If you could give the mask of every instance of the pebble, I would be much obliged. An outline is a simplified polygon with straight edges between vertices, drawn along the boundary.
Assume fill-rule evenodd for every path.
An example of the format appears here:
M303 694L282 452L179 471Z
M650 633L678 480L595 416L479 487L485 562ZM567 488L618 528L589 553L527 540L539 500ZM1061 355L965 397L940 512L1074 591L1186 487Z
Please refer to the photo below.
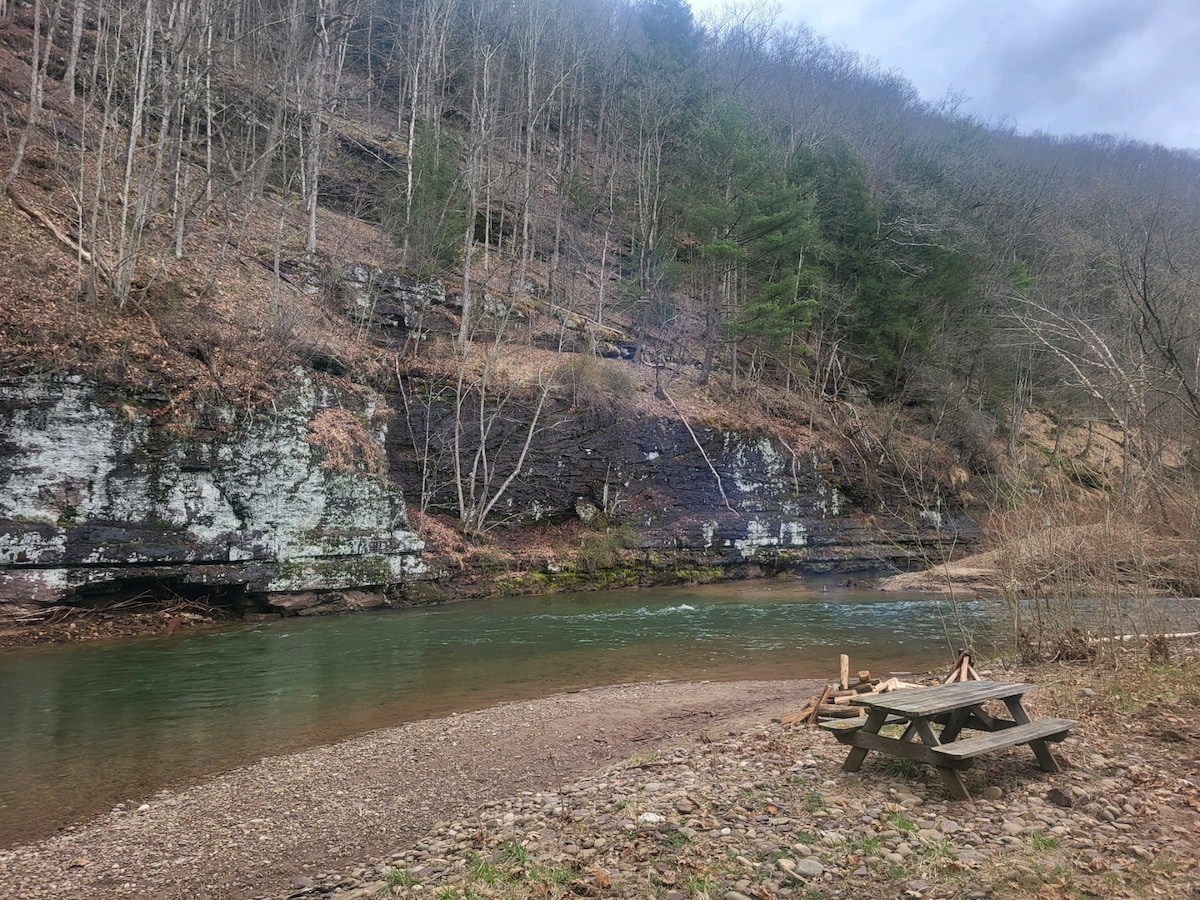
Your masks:
M824 867L819 861L809 858L797 862L795 869L796 874L807 879L820 878L824 873Z
M1041 773L1026 748L982 757L965 777L976 801L951 802L937 774L925 768L911 777L899 777L874 753L854 776L840 772L846 749L820 730L770 723L721 737L714 734L659 753L652 762L630 760L554 790L529 791L487 803L460 822L440 822L418 840L387 855L334 871L297 872L261 900L466 897L643 897L753 900L757 898L886 896L987 898L1031 894L1052 868L1072 872L1080 887L1101 890L1117 872L1143 871L1164 852L1194 847L1200 789L1183 769L1131 759L1125 742L1082 733L1075 764L1055 774ZM1200 887L1200 872L1177 869L1176 897ZM91 868L88 860L75 854L81 868ZM129 818L135 805L114 814ZM0 875L7 860L0 850Z
M346 900L359 885L385 883L384 897L504 895L503 891L487 893L478 881L479 860L487 860L527 890L530 872L560 871L571 893L584 896L660 896L678 899L693 896L684 884L703 884L702 893L727 900L798 896L833 885L834 896L854 895L840 879L870 879L874 886L890 884L894 896L937 896L929 871L994 872L992 877L1020 891L1050 851L1078 854L1080 869L1120 868L1121 860L1153 858L1145 840L1130 843L1120 828L1152 814L1158 803L1104 756L1095 756L1088 765L1106 774L1089 778L1082 767L1049 776L1001 754L980 761L968 777L980 800L951 803L936 776L890 781L882 766L865 766L855 777L839 775L843 748L812 729L789 729L776 723L716 741L676 748L657 759L654 780L630 762L561 790L511 798L491 805L469 824L445 824L413 849L397 853L361 875L350 889L336 876L295 884L290 897L325 895ZM990 898L997 889L990 881L967 878L959 896ZM420 853L431 848L443 861L436 869ZM513 856L514 840L524 856ZM1104 796L1121 797L1119 807Z

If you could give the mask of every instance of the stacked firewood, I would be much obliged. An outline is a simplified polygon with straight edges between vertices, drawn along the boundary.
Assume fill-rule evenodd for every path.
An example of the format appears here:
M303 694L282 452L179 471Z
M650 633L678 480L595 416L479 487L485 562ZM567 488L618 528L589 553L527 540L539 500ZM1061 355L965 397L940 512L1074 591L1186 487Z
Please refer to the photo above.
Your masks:
M883 693L901 689L925 686L893 676L885 679L872 677L870 670L858 670L854 679L850 676L849 656L843 653L840 657L840 676L838 682L827 684L820 695L813 697L798 710L781 717L782 724L816 724L823 718L852 718L864 715L862 708L851 703L854 698L866 695Z

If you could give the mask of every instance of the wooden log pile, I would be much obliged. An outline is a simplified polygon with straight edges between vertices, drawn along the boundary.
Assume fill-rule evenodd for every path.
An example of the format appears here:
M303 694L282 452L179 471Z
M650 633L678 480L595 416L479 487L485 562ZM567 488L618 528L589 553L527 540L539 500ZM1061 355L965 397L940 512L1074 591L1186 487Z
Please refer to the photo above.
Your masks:
M848 654L841 654L840 659L840 673L838 682L827 684L820 694L810 699L798 710L781 717L782 724L817 724L823 719L860 717L863 713L862 708L851 703L854 698L865 695L878 694L901 689L919 687L923 685L896 677L874 678L869 670L858 670L855 678L851 679Z

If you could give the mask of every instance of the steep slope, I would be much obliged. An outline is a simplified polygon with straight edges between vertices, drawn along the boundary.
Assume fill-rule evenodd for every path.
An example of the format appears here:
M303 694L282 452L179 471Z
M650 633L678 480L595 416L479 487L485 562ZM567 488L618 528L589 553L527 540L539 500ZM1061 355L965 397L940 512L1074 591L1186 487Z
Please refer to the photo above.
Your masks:
M123 591L213 597L256 610L316 608L321 591L340 604L430 597L763 571L939 559L976 533L970 517L1052 486L1141 509L1163 484L1187 490L1196 416L1194 292L1200 163L1183 153L1091 140L1024 138L923 107L903 82L798 31L736 18L704 32L676 0L494 3L418 2L310 10L237 3L227 20L206 4L77 4L80 17L53 17L38 3L0 13L0 162L6 175L0 230L9 263L0 273L0 355L5 403L0 448L0 577L7 601L28 612ZM1056 409L1060 434L1116 428L1120 454L1026 453L1034 404ZM420 590L416 530L430 543Z

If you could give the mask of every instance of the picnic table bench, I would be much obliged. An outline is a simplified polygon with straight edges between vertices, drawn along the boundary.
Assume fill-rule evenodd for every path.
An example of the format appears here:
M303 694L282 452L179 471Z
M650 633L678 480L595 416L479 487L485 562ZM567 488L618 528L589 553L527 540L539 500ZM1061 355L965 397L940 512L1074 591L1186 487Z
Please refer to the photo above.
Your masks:
M968 681L866 696L850 701L865 708L865 718L822 724L842 743L852 747L843 765L844 772L856 772L871 750L935 766L953 797L966 800L972 799L959 773L970 767L978 756L1006 747L1029 744L1042 770L1056 773L1060 767L1046 743L1063 740L1077 721L1059 718L1032 720L1021 701L1034 684L987 681ZM1012 719L990 715L982 706L989 701L1003 701ZM901 738L879 734L884 724L907 723ZM977 735L960 738L965 730L979 731Z

